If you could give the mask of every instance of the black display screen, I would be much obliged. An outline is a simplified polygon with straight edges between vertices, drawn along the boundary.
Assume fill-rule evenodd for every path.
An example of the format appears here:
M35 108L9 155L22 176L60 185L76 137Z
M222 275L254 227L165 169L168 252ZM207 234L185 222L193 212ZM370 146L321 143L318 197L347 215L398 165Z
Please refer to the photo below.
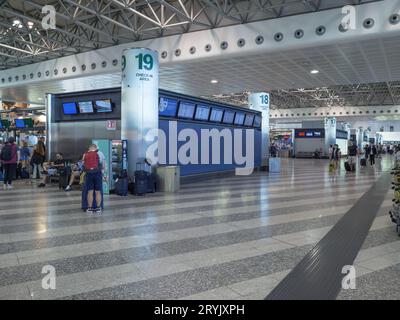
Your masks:
M257 128L260 128L261 126L261 120L262 120L260 116L255 116L254 121L254 122L253 126Z
M180 102L178 113L178 117L188 119L193 119L195 110L195 105L191 103L185 102Z
M223 122L223 123L228 124L233 124L235 116L235 112L226 110L224 113Z
M222 120L223 114L223 110L221 109L216 108L212 108L210 117L210 121L215 122L219 122L219 124Z
M234 124L235 122L235 125L240 125L241 127L244 123L245 119L245 114L241 113L236 113Z
M209 119L210 111L210 107L201 105L198 105L196 109L195 118L197 120L202 120L206 121Z
M159 107L159 114L160 116L171 117L175 117L177 112L177 104L178 104L177 100L170 98L162 97L160 98Z
M93 106L93 102L91 101L84 101L82 102L78 102L79 110L79 112L83 114L88 113L93 113L94 111Z
M244 125L247 126L251 127L252 126L253 126L254 119L255 117L254 115L246 114Z

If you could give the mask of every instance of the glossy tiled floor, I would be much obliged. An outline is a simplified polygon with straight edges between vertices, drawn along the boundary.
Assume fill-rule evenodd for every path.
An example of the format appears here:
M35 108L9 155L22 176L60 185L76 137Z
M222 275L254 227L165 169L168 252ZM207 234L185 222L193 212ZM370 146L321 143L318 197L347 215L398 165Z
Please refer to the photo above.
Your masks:
M263 299L374 183L381 173L380 165L359 170L354 174L346 174L343 169L338 174L330 175L327 170L327 162L323 160L283 160L281 174L258 173L247 177L233 177L183 185L181 192L173 195L159 194L125 198L110 196L106 201L106 210L101 217L90 217L80 211L80 191L66 193L54 188L38 189L26 184L20 184L13 190L0 192L0 299L217 299ZM359 292L342 292L338 298L388 297L388 293L381 294L379 287L372 296L369 292L382 279L390 287L390 278L399 271L400 260L397 254L400 242L387 215L390 199L389 194L357 259L357 271L360 276ZM47 265L54 266L56 271L56 290L42 290L42 268ZM396 297L396 292L389 297Z

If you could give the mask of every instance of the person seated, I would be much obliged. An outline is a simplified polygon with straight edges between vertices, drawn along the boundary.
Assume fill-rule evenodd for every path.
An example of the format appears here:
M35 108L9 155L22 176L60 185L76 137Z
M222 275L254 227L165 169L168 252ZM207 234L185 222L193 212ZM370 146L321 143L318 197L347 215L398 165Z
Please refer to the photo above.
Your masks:
M78 162L72 166L72 170L70 180L68 185L65 189L65 191L70 191L73 184L76 178L79 178L80 176L83 172L83 154Z
M57 153L56 156L56 160L53 162L48 162L43 164L44 171L43 172L43 178L42 183L40 183L38 187L45 187L48 180L48 177L53 176L55 176L58 172L58 170L65 167L65 161L63 157L62 153Z

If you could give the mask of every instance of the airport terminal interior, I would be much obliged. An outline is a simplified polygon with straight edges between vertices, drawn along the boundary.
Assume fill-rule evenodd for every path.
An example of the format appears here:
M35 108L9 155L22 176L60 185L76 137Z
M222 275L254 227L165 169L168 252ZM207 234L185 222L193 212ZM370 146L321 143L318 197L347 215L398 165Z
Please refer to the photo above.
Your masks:
M400 300L400 0L154 0L150 1L88 0L1 0L0 7L0 300Z

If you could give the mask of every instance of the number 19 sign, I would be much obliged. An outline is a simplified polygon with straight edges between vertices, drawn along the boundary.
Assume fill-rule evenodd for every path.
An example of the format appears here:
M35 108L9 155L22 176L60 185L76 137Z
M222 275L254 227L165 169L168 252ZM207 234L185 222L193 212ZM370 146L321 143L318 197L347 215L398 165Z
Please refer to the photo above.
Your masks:
M141 161L146 157L147 143L144 138L146 134L149 130L158 129L158 111L159 69L158 52L150 49L142 48L132 48L123 51L122 62L121 119L121 138L128 141L128 169L132 170L136 167L136 163Z

